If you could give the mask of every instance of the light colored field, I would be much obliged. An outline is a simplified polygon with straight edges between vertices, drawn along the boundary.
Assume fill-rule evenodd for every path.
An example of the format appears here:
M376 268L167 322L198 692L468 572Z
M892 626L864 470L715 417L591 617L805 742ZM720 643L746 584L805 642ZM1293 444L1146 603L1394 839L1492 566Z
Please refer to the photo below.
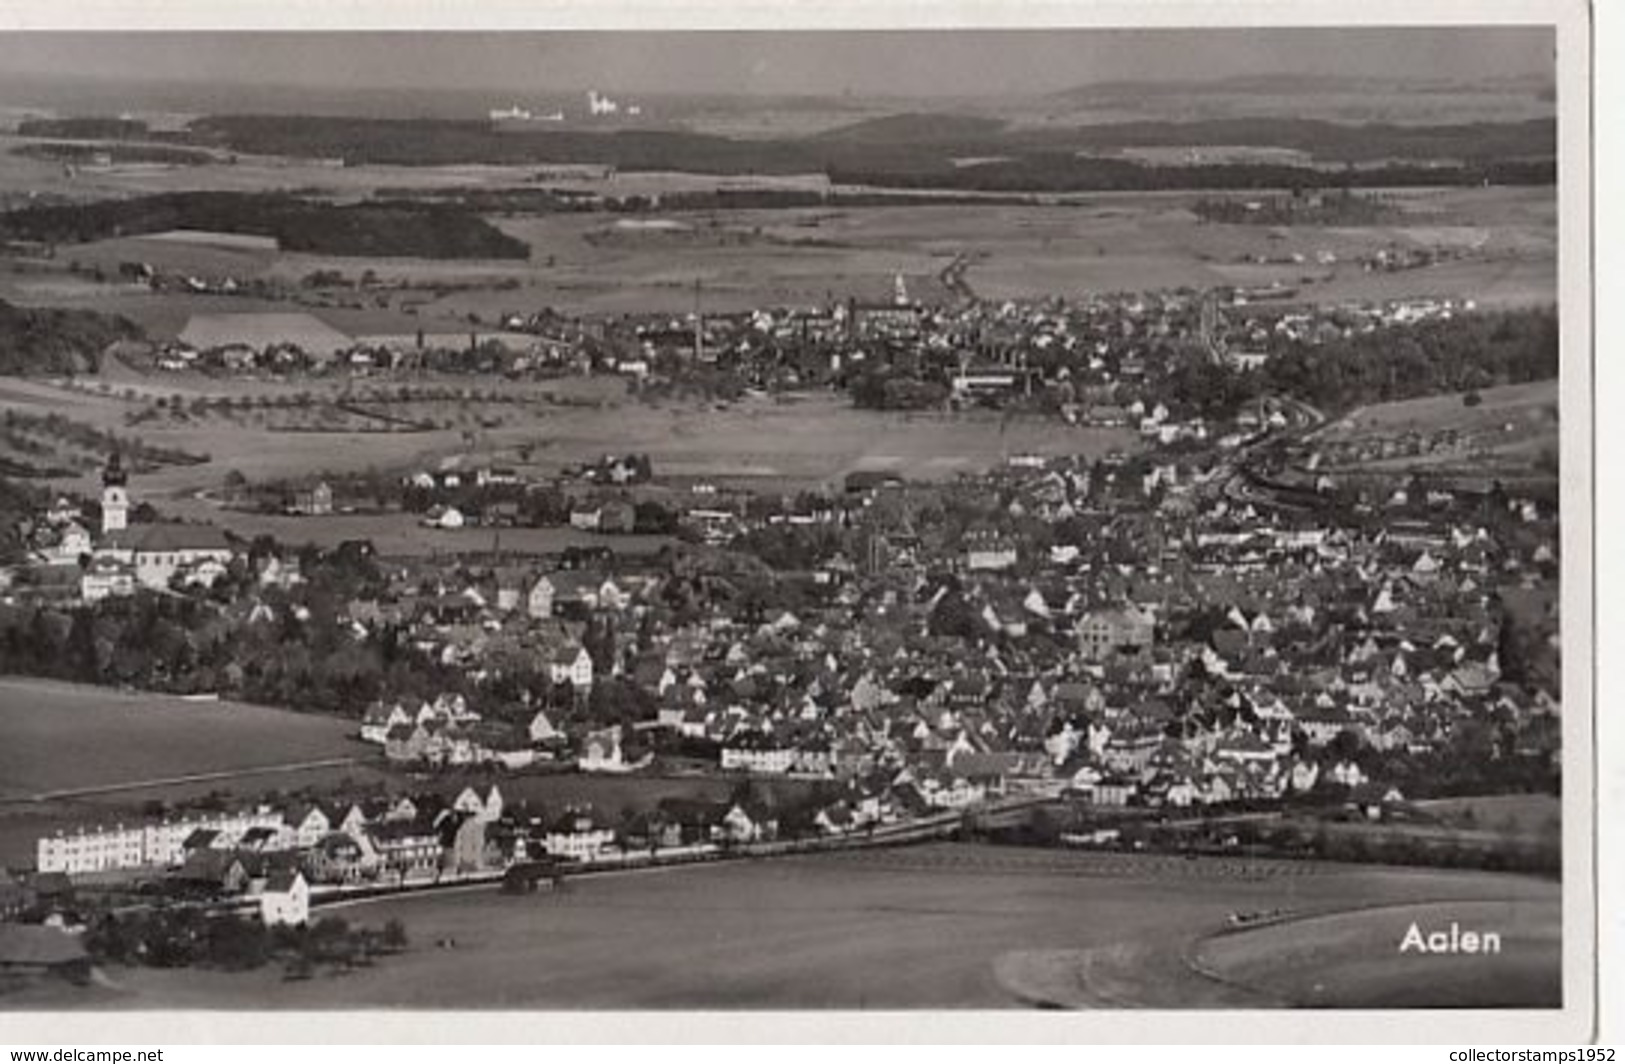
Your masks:
M1387 436L1408 431L1434 431L1446 429L1465 431L1522 422L1556 431L1559 406L1558 381L1549 380L1485 389L1479 393L1482 401L1476 408L1464 405L1461 394L1435 396L1360 407L1330 426L1323 437L1329 440L1357 439L1367 435Z
M1325 916L1211 938L1199 948L1198 963L1223 977L1261 990L1304 1008L1470 1008L1557 1007L1561 1005L1561 924L1558 898L1509 901L1457 901L1378 908ZM1426 954L1398 949L1414 921L1423 935L1459 924L1462 931L1494 932L1503 936L1500 954Z
M345 737L354 726L346 721L233 702L202 703L165 696L31 680L0 678L0 786L0 797L19 798L56 790L125 784L197 773L232 770L355 755L363 751Z
M517 290L476 289L432 299L418 313L429 320L462 320L470 311L487 317L548 305L580 313L692 310L696 279L706 308L726 312L766 305L806 305L847 298L888 298L894 276L902 273L916 297L934 298L936 275L957 252L978 256L967 278L979 293L992 298L1022 298L1189 286L1303 284L1303 300L1396 298L1417 294L1464 295L1488 304L1551 301L1555 287L1555 218L1548 189L1395 191L1391 195L1404 216L1393 224L1361 228L1202 225L1187 209L1195 194L1091 195L1053 206L971 205L702 212L653 219L678 223L686 230L628 230L606 216L565 214L492 220L533 247L529 263L346 258L282 254L270 264L243 262L243 270L293 281L317 269L372 270L387 280L414 283L519 281ZM1497 258L1392 274L1367 274L1350 265L1313 266L1319 252L1331 252L1343 262L1388 246L1466 246ZM620 184L716 187L716 178L627 174L602 186L616 192ZM1296 252L1309 264L1254 265L1246 257L1286 258ZM198 255L223 253L198 247Z
M338 269L352 277L369 268L389 282L474 284L483 287L429 299L414 317L399 310L400 297L350 297L367 305L317 310L324 321L346 332L411 332L419 325L551 306L580 314L692 310L696 280L706 309L732 311L767 305L812 305L843 298L889 299L893 277L902 274L918 298L936 298L935 277L955 253L977 256L966 278L978 293L996 299L1219 285L1300 284L1302 300L1385 299L1416 295L1460 295L1486 304L1552 302L1555 291L1555 211L1550 189L1399 190L1389 194L1403 216L1394 223L1362 228L1291 227L1203 224L1187 209L1199 194L1092 194L1055 205L970 205L700 212L671 217L687 231L617 229L611 215L560 214L491 220L533 247L529 262L374 259L291 254L138 238L111 240L64 250L63 255L110 270L134 258L176 271L296 281L316 269ZM77 297L135 318L160 336L173 335L186 320L167 305L184 298L191 313L268 309L227 297L146 297L100 290ZM1474 247L1490 258L1389 274L1365 274L1348 260L1392 245ZM607 182L576 182L611 194L669 187L715 188L739 182L700 175L618 175ZM410 184L501 184L492 168L452 168L412 174ZM325 172L325 181L355 188L368 176L380 186L402 176L384 167ZM0 278L0 295L39 303L47 298ZM1253 264L1248 257L1283 259L1303 255L1305 263ZM1334 268L1314 264L1321 251L1338 256ZM258 174L264 182L287 175L274 168ZM234 183L252 177L250 168L229 175ZM519 282L513 290L496 290L503 280ZM801 178L776 183L809 188Z
M142 327L150 338L161 341L175 339L193 316L219 314L308 312L334 329L354 335L383 334L412 334L422 326L434 331L448 328L445 323L427 322L394 306L352 305L315 306L227 295L156 293L130 285L88 285L68 277L66 281L32 276L15 279L0 274L0 298L24 306L44 306L91 310L127 317ZM190 257L198 250L178 245ZM58 290L58 283L69 283L70 287Z
M271 157L239 156L237 163L165 168L133 168L103 171L83 168L71 182L62 181L60 164L10 154L13 147L28 142L28 138L0 137L0 192L18 192L47 188L86 199L106 198L110 196L185 191L279 191L312 190L338 198L361 198L378 187L421 188L487 185L505 188L525 183L536 167L466 166L436 167L331 167L312 162Z
M1557 302L1556 259L1553 252L1532 252L1518 258L1454 262L1391 273L1366 273L1345 269L1303 291L1302 296L1328 302L1380 302L1422 296L1453 297L1473 300L1480 307L1514 307L1549 305Z
M257 350L278 343L294 343L309 352L329 354L350 346L352 339L309 314L293 312L196 315L192 317L180 334L181 339L199 350L235 344L245 344Z
M60 988L45 1000L10 999L8 1004L96 1008L695 1008L854 1008L1007 1007L1021 1003L999 980L998 962L1012 951L1091 947L1131 941L1182 939L1213 929L1237 908L1344 908L1376 900L1548 898L1552 885L1501 876L1350 867L1279 879L1138 874L1114 857L941 844L923 848L742 863L582 880L561 894L509 898L493 889L388 901L338 910L347 920L375 925L393 916L403 921L415 946L405 954L343 978L285 983L275 970L225 978L213 973L117 969L110 974L121 990ZM436 949L432 942L454 937L456 949Z
M239 250L273 252L279 249L276 237L258 236L238 233L188 229L176 229L148 235L143 238L148 241L167 242L216 247Z
M1422 454L1360 459L1360 451L1344 451L1329 462L1328 468L1374 473L1391 473L1424 468L1439 472L1458 471L1469 475L1506 477L1549 476L1555 465L1559 436L1558 381L1550 380L1483 390L1479 406L1466 406L1460 393L1362 407L1327 427L1322 438L1327 444L1363 446L1414 434L1429 440L1444 432L1455 432L1457 443Z
M123 262L146 263L162 273L180 273L209 278L235 277L240 280L261 277L278 258L277 248L258 245L257 238L232 234L218 234L225 242L167 239L164 233L102 240L61 249L61 257L90 266L99 266L111 275Z

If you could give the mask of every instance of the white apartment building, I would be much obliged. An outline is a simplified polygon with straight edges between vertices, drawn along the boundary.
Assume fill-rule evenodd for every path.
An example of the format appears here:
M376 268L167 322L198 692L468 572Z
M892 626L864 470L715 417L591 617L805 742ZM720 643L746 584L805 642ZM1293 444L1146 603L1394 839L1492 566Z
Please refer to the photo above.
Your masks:
M71 832L59 831L36 841L36 864L38 871L77 874L146 867L170 867L183 862L185 840L197 829L213 830L234 841L252 828L262 827L281 830L282 815L263 807L257 810L189 816L147 825L81 828Z

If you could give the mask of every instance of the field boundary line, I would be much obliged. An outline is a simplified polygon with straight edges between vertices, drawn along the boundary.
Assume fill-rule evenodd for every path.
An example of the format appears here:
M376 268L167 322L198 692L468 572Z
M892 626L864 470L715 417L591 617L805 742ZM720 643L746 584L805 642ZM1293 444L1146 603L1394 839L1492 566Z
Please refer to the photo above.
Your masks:
M190 774L152 779L47 791L25 796L0 798L0 805L38 804L47 802L194 783L234 779L242 777L303 771L307 770L365 764L360 757L347 756Z

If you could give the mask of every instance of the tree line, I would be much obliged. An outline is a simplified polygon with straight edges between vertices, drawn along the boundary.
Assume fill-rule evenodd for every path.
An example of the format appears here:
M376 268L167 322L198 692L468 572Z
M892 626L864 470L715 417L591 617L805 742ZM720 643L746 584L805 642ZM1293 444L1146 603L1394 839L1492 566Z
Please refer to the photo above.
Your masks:
M17 376L35 374L59 375L97 372L104 349L116 341L143 339L142 329L127 318L87 310L19 307L0 299L0 375Z
M437 259L523 259L529 256L529 246L459 205L427 202L379 201L339 204L278 193L193 191L66 205L35 205L0 214L0 238L51 243L76 243L176 229L193 229L272 237L283 250L343 256L411 257Z
M1217 364L1193 350L1170 363L1159 392L1171 406L1210 417L1229 417L1245 402L1265 395L1286 395L1333 413L1364 404L1408 399L1556 378L1559 368L1559 331L1555 307L1464 314L1410 325L1393 325L1324 342L1284 341L1276 345L1262 368L1244 373Z

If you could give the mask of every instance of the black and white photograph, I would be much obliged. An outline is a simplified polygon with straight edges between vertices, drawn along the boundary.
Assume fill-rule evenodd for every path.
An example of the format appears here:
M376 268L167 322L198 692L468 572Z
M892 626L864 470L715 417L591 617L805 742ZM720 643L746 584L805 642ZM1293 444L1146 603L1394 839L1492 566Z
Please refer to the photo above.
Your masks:
M194 1013L1196 1011L1589 1015L1593 957L1589 380L1585 208L1584 41L1556 18L1383 25L1281 20L1258 24L719 26L499 26L331 28L0 29L0 1015Z

